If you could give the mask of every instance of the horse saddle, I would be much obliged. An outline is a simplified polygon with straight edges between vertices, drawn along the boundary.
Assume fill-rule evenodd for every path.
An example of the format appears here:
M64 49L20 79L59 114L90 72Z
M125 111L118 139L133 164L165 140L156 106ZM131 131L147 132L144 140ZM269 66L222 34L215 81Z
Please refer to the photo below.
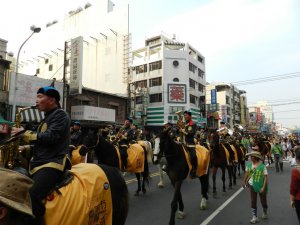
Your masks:
M67 168L63 173L62 177L60 179L55 185L55 186L51 192L48 194L50 194L54 191L58 193L59 194L60 194L62 193L58 190L61 188L65 186L66 186L71 183L74 178L74 176Z

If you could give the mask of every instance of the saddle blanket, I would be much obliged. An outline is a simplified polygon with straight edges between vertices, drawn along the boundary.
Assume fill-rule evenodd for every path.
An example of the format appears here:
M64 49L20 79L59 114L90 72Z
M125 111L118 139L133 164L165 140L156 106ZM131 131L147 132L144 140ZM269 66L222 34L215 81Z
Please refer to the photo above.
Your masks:
M234 145L230 144L230 146L234 153L234 159L237 163L238 161L238 156L236 148L235 149Z
M203 176L203 175L207 174L210 160L210 155L209 150L204 147L200 145L196 145L197 164L196 176L199 177ZM185 147L184 146L184 151L185 155L189 168L190 172L192 168L192 165L190 159L189 154Z
M56 225L60 224L67 225L112 225L112 199L110 185L105 173L98 165L85 163L81 163L72 167L71 172L74 176L74 178L71 183L66 186L59 189L60 194L54 192L50 195L48 197L46 201L46 212L45 217L46 225Z

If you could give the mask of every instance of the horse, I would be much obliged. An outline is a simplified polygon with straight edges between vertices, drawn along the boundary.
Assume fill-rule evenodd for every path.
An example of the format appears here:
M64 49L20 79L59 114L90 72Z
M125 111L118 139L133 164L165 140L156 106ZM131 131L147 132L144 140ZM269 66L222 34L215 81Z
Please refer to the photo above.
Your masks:
M223 192L226 192L225 180L226 170L227 169L229 177L229 189L233 188L232 187L232 175L233 171L232 166L232 162L230 159L229 154L227 149L226 151L226 144L224 143L220 143L220 139L219 134L215 131L210 131L209 136L209 142L212 150L211 153L211 166L213 169L213 173L212 177L213 181L213 194L215 195L217 194L216 187L216 175L219 168L221 169L222 173Z
M186 179L190 171L189 164L186 157L185 152L186 151L181 143L176 142L172 136L171 129L166 129L160 134L159 139L157 137L155 144L156 145L159 145L158 152L155 152L154 157L154 162L155 164L159 163L161 158L165 156L167 163L167 174L174 188L175 188L171 205L171 214L169 222L169 225L175 225L175 215L179 205L179 210L177 216L179 219L183 219L185 215L184 211L184 206L182 198L181 189L182 182ZM200 206L201 209L206 209L206 206L208 198L208 177L207 172L208 168L208 164L207 162L206 173L199 177L201 185L202 198ZM157 148L155 145L155 150Z
M267 141L262 138L257 137L254 142L257 143L260 152L263 157L263 163L265 162L265 158L267 155L268 163L270 166L273 162L273 160L271 154L272 154L271 150L271 146L270 142Z
M100 134L95 131L90 130L83 139L83 144L80 150L80 155L85 155L89 150L93 149L98 160L98 164L103 164L107 165L121 169L121 159L118 151L119 151L115 145L111 143ZM140 173L135 173L138 182L138 188L135 193L135 196L138 196L142 190L142 194L146 194L146 184L149 184L149 170L146 150L139 145L134 145L143 149L144 153L144 166L142 174L143 179L141 183L141 178Z
M44 217L45 225L51 225L62 224L66 225L83 224L123 225L125 224L128 212L128 190L124 179L118 169L106 166L86 163L80 163L65 171L63 176L45 200L45 205L46 211ZM25 156L21 162L19 159L20 155L16 154L14 160L13 168L9 168L28 176L29 176L27 165L29 163L24 163ZM16 141L20 137L16 136L5 141L0 148L1 154L6 154L7 149L5 147L11 143ZM31 219L25 219L23 225L32 224Z

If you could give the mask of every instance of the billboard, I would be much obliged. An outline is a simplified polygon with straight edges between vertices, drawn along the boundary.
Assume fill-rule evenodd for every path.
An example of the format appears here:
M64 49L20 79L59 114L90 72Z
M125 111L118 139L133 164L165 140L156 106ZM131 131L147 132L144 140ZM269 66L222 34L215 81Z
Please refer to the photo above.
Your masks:
M100 121L115 122L115 111L116 110L112 109L97 107L83 105L79 105L81 106L72 106L71 109L71 119L74 120L85 120Z
M187 99L186 94L186 84L168 84L168 103L186 103Z
M83 38L84 37L80 36L71 40L71 52L70 71L70 95L79 94L83 93L82 92L82 82L83 54Z
M52 82L53 81L34 76L26 75L18 73L17 78L17 85L16 83L17 89L15 86L15 73L12 73L11 76L10 84L9 97L9 104L13 106L14 94L16 93L16 99L15 97L16 105L19 106L30 106L35 105L37 92L39 88L45 86L49 86ZM62 100L63 88L63 83L61 82L55 82L55 87L59 92ZM14 92L15 89L15 93Z
M211 92L211 103L212 105L217 104L217 94L216 89L212 89Z
M221 105L221 118L223 122L227 123L227 106L225 105Z

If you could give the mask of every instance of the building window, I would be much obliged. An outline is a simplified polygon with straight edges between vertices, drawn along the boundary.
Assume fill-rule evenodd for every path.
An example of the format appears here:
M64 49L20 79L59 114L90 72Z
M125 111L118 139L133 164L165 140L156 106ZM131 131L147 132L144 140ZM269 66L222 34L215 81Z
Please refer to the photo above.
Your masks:
M160 86L162 85L162 77L158 77L156 78L150 79L149 82L149 87Z
M157 70L162 68L162 62L160 61L155 61L157 62L150 63L149 66L149 71L152 71Z
M179 79L178 78L174 78L173 81L174 82L179 82Z
M143 96L137 96L135 102L136 100L136 104L142 104L143 102Z
M198 76L202 78L204 77L204 71L202 71L202 70L198 68Z
M141 81L137 81L136 84L136 88L147 88L147 80L143 80Z
M189 63L189 71L193 72L194 74L197 69L197 67L193 64L190 62Z
M147 64L142 65L138 66L135 67L136 73L137 74L143 73L147 72Z
M53 69L53 65L51 63L49 66L49 71L52 71Z
M189 87L190 87L194 89L195 89L196 85L196 82L194 80L190 79L189 80Z
M227 107L227 115L230 115L230 109L231 108Z
M119 112L119 107L114 105L111 105L111 108L115 110L115 116L118 116Z
M40 74L40 69L38 69L40 68L36 69L36 74Z
M202 63L203 63L203 58L199 56L198 57L198 61Z
M45 59L45 64L48 64L49 63L49 59Z
M230 99L227 95L226 98L226 104L230 105Z
M149 95L150 99L150 103L161 102L162 102L162 94L160 93L156 94L153 94Z
M205 86L200 83L198 83L198 91L203 92L204 92L204 90Z
M68 67L70 64L70 59L67 59L66 61L66 65L64 66Z
M197 100L197 97L195 96L190 94L190 103L196 104Z

